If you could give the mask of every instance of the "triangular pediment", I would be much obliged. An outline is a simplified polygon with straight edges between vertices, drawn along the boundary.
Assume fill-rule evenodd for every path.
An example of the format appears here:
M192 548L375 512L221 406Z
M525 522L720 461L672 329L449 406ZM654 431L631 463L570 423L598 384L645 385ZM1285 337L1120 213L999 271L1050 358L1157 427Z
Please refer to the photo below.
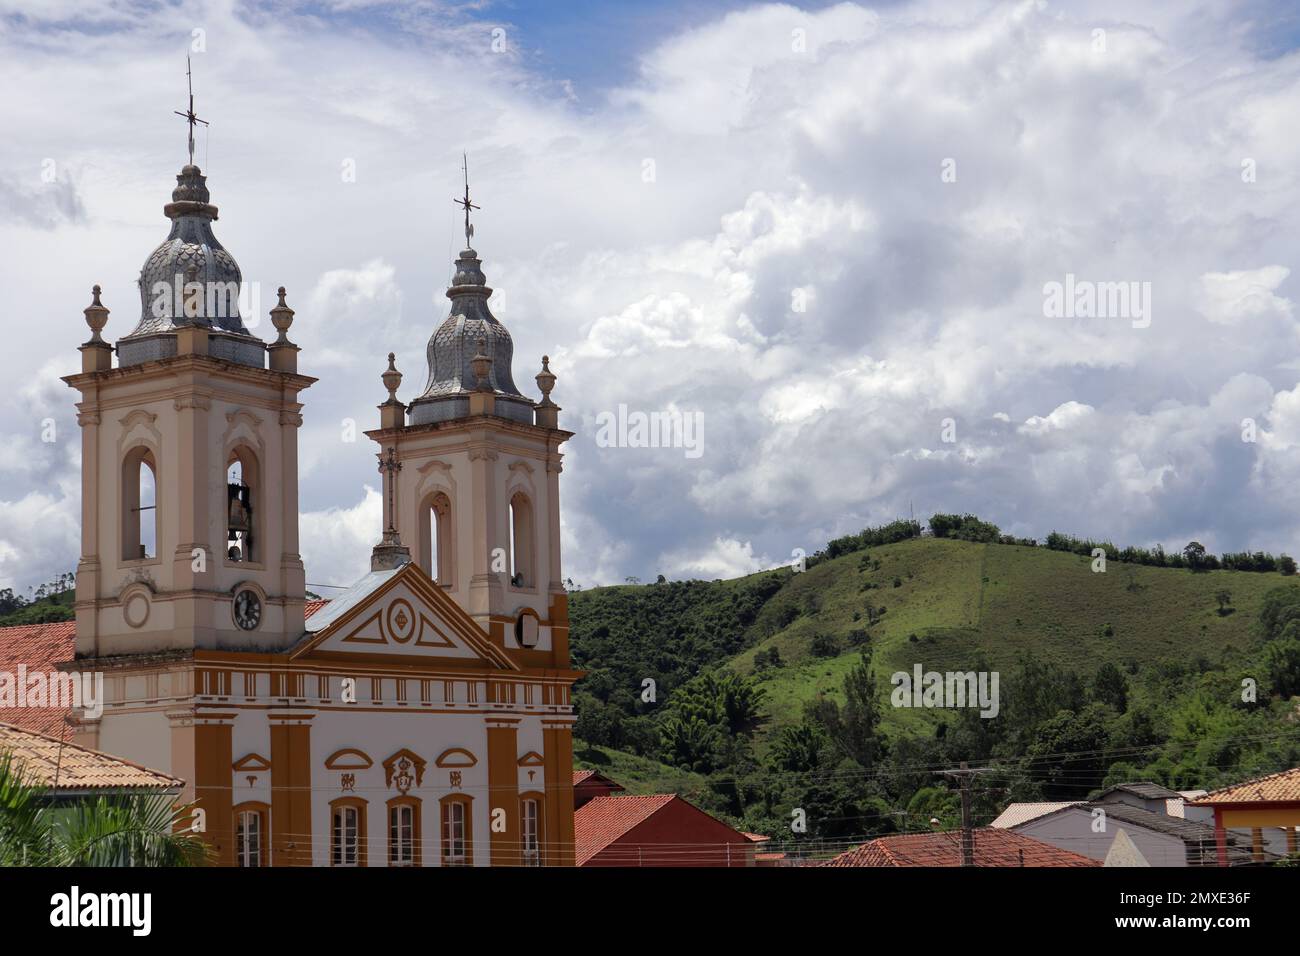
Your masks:
M370 575L339 599L336 612L310 618L307 625L319 624L319 628L290 655L294 658L318 656L360 655L409 659L441 660L508 670L519 669L503 650L495 646L479 625L417 566L409 563L393 573L384 576Z

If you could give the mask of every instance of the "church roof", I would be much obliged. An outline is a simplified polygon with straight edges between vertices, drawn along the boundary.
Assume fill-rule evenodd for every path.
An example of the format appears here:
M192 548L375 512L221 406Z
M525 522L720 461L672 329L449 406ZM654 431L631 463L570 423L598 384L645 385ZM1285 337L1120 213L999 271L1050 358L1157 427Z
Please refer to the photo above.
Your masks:
M308 633L315 633L323 630L362 603L401 569L400 568L369 572L341 595L327 602L319 602L314 610L308 604L305 627Z

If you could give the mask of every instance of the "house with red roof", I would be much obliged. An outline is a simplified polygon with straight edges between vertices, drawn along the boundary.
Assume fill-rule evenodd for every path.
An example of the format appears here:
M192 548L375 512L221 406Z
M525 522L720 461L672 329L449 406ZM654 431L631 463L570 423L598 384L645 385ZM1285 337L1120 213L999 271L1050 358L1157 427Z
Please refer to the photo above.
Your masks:
M962 832L954 831L902 834L876 838L820 864L834 867L957 867L962 865ZM985 867L1078 867L1101 866L1099 861L1022 835L1010 830L986 827L973 830L973 865Z
M757 849L768 838L740 832L674 794L626 795L621 785L596 771L587 770L574 772L575 815L574 820L576 866L655 867L742 867L759 865Z

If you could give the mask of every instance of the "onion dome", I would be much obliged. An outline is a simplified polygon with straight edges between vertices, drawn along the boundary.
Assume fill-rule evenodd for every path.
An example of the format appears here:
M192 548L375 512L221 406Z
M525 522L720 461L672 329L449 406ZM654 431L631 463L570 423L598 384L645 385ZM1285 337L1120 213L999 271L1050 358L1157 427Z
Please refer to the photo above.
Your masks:
M513 342L508 330L491 313L488 302L491 293L476 252L467 247L456 261L455 275L446 293L451 302L449 314L432 336L427 347L429 374L425 390L410 403L409 421L412 426L466 417L469 413L469 394L480 390L475 358L480 372L488 359L484 384L495 396L495 415L531 424L533 403L521 394L512 379Z
M175 331L184 326L202 326L216 333L209 341L209 354L244 365L264 366L265 345L245 328L238 308L242 277L238 264L214 236L211 225L218 217L218 208L210 203L210 194L200 168L191 164L182 168L171 201L162 210L172 222L171 234L147 258L138 281L142 305L141 319L135 329L118 341L119 364L124 366L176 355Z

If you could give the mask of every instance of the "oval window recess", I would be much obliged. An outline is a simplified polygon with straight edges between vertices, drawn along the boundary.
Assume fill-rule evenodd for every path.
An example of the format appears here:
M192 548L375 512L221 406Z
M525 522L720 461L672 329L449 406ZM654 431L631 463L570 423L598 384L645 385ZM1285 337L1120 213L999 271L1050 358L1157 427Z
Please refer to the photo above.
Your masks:
M537 617L530 613L523 613L517 619L515 625L515 633L516 639L520 646L527 648L532 648L537 646L539 638L539 629Z
M128 598L123 609L124 617L128 625L134 628L140 628L147 622L150 611L150 603L148 599L143 593L137 592Z

